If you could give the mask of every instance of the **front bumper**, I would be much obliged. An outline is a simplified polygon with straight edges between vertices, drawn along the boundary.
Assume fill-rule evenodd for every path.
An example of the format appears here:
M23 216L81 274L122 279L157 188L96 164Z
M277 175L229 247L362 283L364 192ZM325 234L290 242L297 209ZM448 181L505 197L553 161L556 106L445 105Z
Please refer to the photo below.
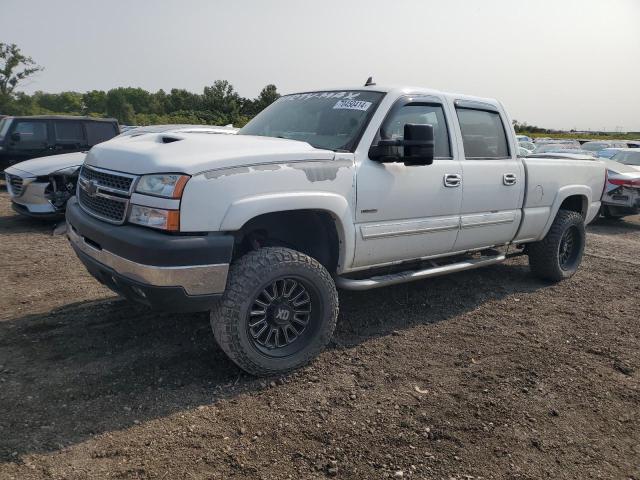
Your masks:
M210 309L224 291L233 248L233 237L226 234L172 235L132 225L115 226L98 220L82 211L76 199L72 198L67 205L67 233L72 247L89 272L98 280L116 292L132 300L160 309L172 311L198 311Z
M21 177L23 184L20 193L16 193L9 183L7 183L12 202L12 207L16 213L33 217L42 217L46 218L64 215L64 211L56 208L48 199L45 192L50 182L39 182L31 177ZM13 177L18 177L14 173Z

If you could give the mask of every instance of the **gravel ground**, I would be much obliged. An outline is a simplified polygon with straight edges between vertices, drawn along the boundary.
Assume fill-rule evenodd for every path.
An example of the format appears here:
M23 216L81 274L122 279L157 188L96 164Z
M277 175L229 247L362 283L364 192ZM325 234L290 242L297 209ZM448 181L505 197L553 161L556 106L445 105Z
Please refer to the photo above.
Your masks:
M59 478L227 478L272 479L340 478L511 479L640 479L640 273L640 219L633 216L621 222L601 222L589 227L587 255L577 276L554 286L532 278L523 257L502 265L370 292L341 292L341 311L335 338L327 351L308 367L283 378L257 379L247 376L226 359L213 340L206 314L172 315L153 312L120 300L88 276L61 235L51 235L55 225L17 217L10 209L6 192L0 193L0 469L0 479Z

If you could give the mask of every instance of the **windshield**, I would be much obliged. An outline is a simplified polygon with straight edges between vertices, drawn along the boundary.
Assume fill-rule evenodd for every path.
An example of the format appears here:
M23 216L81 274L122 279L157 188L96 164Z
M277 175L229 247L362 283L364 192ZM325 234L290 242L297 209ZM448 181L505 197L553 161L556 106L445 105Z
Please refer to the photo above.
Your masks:
M9 128L11 122L11 118L2 118L4 119L0 119L0 140L1 142L4 138Z
M626 165L640 166L640 152L630 151L620 151L612 157L612 161L613 160Z
M313 92L283 96L259 114L237 133L241 135L252 135L292 139L306 142L316 148L335 150L353 150L359 135L378 105L384 94L380 92L362 91L329 91L327 92Z

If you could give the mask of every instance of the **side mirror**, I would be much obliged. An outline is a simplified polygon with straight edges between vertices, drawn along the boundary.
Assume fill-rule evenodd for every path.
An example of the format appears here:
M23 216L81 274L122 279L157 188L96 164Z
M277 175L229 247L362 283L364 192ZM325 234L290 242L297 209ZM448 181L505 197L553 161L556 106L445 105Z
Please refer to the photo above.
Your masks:
M19 132L13 132L10 137L12 141L17 142L19 142L21 138L21 136Z
M434 157L434 130L432 125L426 124L405 124L404 129L404 160L406 165L429 165L433 163Z
M434 155L434 131L432 125L424 124L405 124L404 129L404 137L399 139L381 140L376 144L371 146L369 153L369 157L373 160L381 162L403 162L407 165L429 165L433 163Z

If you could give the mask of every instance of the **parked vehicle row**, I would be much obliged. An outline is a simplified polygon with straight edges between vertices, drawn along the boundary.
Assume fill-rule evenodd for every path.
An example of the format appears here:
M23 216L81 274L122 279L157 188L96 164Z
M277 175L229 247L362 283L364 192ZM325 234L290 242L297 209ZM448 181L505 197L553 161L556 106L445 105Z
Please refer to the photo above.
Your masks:
M75 194L80 166L84 161L88 148L84 147L84 151L41 157L14 164L5 169L5 175L8 191L11 197L13 209L18 213L29 216L46 218L63 216L68 199ZM129 128L119 136L137 137L147 133L160 133L164 132L183 133L220 133L231 134L237 132L235 128L198 125L156 125L152 126ZM107 140L112 137L102 139Z
M612 149L627 148L636 148L640 147L640 142L611 140L601 141L591 141L575 139L566 139L536 138L530 141L529 137L522 135L516 135L520 146L528 151L520 153L523 157L536 153L563 153L559 150L571 150L564 153L589 155L599 157L611 158L614 153L610 153Z

